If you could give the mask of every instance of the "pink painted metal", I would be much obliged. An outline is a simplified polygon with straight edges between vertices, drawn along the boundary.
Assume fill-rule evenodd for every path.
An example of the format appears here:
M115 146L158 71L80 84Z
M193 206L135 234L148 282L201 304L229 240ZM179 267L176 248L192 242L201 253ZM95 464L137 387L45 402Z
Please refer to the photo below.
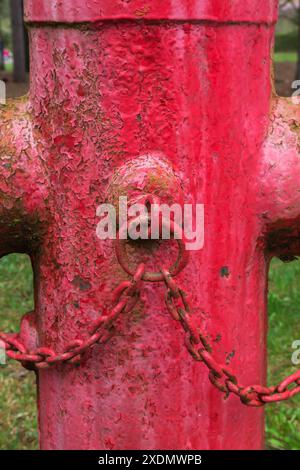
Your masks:
M244 384L264 383L266 372L266 298L268 265L273 254L289 258L300 253L299 234L300 205L298 135L299 110L290 101L277 98L272 90L271 57L277 1L236 0L231 2L174 0L165 2L119 1L27 1L25 5L31 40L31 76L30 97L10 104L1 112L0 235L0 256L17 250L31 255L35 276L35 312L23 318L20 337L30 350L39 345L61 351L67 343L87 334L91 324L111 303L111 290L124 279L124 272L116 260L112 241L100 242L96 235L98 205L106 200L108 187L116 169L145 155L163 153L182 182L185 202L206 204L205 249L190 254L190 266L179 275L180 285L189 290L199 321L214 345L214 356L221 364L227 361ZM206 369L192 360L183 345L182 329L166 312L159 285L148 283L134 312L118 319L117 334L105 345L99 345L85 355L80 366L62 364L38 372L40 441L43 449L256 449L264 447L264 418L262 409L246 408L232 395L227 401L209 382ZM166 266L170 265L171 250L165 242L156 250L143 246L131 251L132 266L137 266L149 251Z
M112 1L78 0L68 1L54 0L50 2L46 0L27 0L25 7L25 20L33 22L56 22L71 23L94 22L114 19L118 20L131 19L136 20L140 19L149 20L165 19L180 20L205 20L221 22L254 22L269 23L277 20L277 3L273 0L232 0L226 2L222 0L163 0L153 0L146 2L142 0L120 0Z

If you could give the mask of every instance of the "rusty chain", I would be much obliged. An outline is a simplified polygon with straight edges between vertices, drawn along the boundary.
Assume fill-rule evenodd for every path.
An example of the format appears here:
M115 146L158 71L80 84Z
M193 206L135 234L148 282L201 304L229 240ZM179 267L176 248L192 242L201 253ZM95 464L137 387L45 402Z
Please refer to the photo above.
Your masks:
M45 369L59 363L65 363L74 364L78 363L85 352L97 344L104 344L111 338L114 332L114 326L113 324L122 313L127 313L132 310L139 299L140 293L140 283L145 270L144 264L140 264L137 269L131 281L122 281L113 293L113 300L115 305L107 314L99 316L97 320L93 322L89 330L89 335L84 339L77 339L67 344L63 352L57 353L50 348L43 347L28 351L22 342L18 339L16 334L12 335L0 331L0 339L4 342L7 356L22 363L26 368L32 368Z
M180 288L170 274L166 269L162 269L165 283L167 287L165 301L167 308L173 319L180 322L185 332L185 344L190 354L194 360L204 363L209 370L209 379L211 383L228 397L231 393L237 395L240 399L242 403L248 406L259 407L263 406L268 403L283 401L288 399L300 393L300 370L284 379L279 385L268 387L260 385L255 385L245 386L239 383L237 378L227 366L218 363L214 358L212 354L212 347L204 333L199 327L195 325L194 317L188 301L186 292ZM290 389L288 387L294 383L294 388Z
M185 333L185 345L192 358L196 361L204 363L209 370L209 380L215 387L225 394L226 399L230 394L236 394L244 405L256 407L261 407L268 403L284 401L300 393L300 370L289 376L276 386L269 387L260 385L243 386L231 370L226 366L217 362L212 355L213 348L199 325L195 323L195 319L188 301L186 292L179 287L174 278L187 264L188 256L184 244L179 243L179 254L177 264L170 269L163 268L157 273L146 273L144 264L140 264L134 273L128 267L124 244L118 237L115 245L117 258L124 270L132 275L132 281L122 281L113 293L114 307L106 314L100 316L90 327L89 334L85 339L78 339L66 345L63 352L57 353L50 348L43 347L28 351L16 334L7 334L0 331L0 338L5 344L7 356L22 363L27 368L45 369L59 363L65 363L74 364L78 363L85 352L97 344L104 344L111 338L115 330L114 323L122 313L129 313L139 301L141 282L164 282L166 286L165 303L167 308L173 319L181 324ZM173 223L171 230L174 234L178 228Z

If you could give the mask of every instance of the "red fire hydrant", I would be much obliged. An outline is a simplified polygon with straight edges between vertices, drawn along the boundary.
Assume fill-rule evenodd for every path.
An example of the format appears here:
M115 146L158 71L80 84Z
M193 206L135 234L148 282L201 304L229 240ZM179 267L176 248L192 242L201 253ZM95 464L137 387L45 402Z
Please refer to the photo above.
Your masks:
M300 373L295 374L276 387L266 388L267 274L271 256L291 257L300 253L300 205L299 112L296 105L273 95L271 75L273 37L278 5L276 0L164 0L62 0L26 0L25 7L31 47L31 80L29 97L8 105L1 113L0 228L0 255L22 251L32 256L35 284L35 311L25 316L18 335L1 334L9 355L36 371L38 379L40 443L43 449L260 449L264 441L264 403L287 398L300 391ZM205 205L205 240L204 249L190 252L188 265L181 247L180 269L168 271L173 250L172 242L128 242L126 262L122 257L124 244L97 238L97 208L103 203L116 200L121 195L131 197L131 191L170 201ZM162 267L155 279L146 279L144 261L154 258Z

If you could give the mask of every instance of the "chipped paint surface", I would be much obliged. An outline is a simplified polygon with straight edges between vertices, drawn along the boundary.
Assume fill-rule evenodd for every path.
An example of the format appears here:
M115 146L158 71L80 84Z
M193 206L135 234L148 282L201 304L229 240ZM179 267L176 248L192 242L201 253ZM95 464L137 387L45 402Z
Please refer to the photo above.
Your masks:
M143 155L162 151L182 183L185 202L206 204L205 249L191 254L190 266L180 276L179 282L189 291L199 320L212 338L217 359L229 363L244 384L265 381L266 283L269 259L272 254L291 256L300 252L295 231L300 216L298 118L296 108L272 95L270 72L273 35L277 1L253 2L234 0L235 10L225 11L220 1L210 2L168 1L164 12L152 1L150 10L144 9L145 19L155 8L166 20L172 18L171 8L186 6L184 13L200 19L209 9L225 23L186 21L143 22L115 20L125 12L142 11L150 2L48 1L26 1L28 19L46 24L31 24L31 83L30 98L10 106L2 112L0 165L0 254L21 250L30 253L34 264L36 309L34 318L25 319L22 333L32 341L61 350L68 341L86 334L91 321L110 306L112 288L127 276L117 263L111 241L101 242L96 238L96 208L107 198L107 189L116 170ZM192 361L184 347L182 331L165 312L161 286L145 285L141 301L132 314L122 318L117 325L118 334L107 344L89 351L80 367L64 365L39 373L39 418L42 449L158 449L257 449L263 447L263 411L245 408L234 396L227 400L209 383L205 367ZM146 249L131 247L132 262L146 255ZM49 21L80 22L87 19L94 24L48 25ZM169 250L161 245L159 260L169 265ZM253 21L265 24L230 24L250 14ZM114 21L98 22L101 7L106 15L116 15ZM289 241L283 237L283 230L289 230ZM35 324L38 338L31 334Z
M74 0L70 1L52 0L25 0L25 14L27 21L38 22L61 22L66 23L85 22L114 19L118 20L131 19L156 20L161 19L190 20L205 20L223 22L256 22L271 23L277 20L278 9L276 0L232 0L228 1L220 0L131 0Z
M152 152L126 161L124 164L117 168L115 172L111 177L106 196L107 202L111 204L118 209L119 203L121 197L127 197L128 204L131 205L140 201L141 197L148 195L157 197L160 203L169 205L176 204L184 205L184 197L182 185L180 178L176 175L170 163L166 158L164 154L157 152Z
M14 101L8 100L7 106L1 106L1 118L0 175L0 256L14 251L21 252L28 251L33 252L38 243L38 239L48 223L47 201L49 190L47 170L43 160L40 156L38 147L34 141L40 137L34 128L27 100L23 98Z

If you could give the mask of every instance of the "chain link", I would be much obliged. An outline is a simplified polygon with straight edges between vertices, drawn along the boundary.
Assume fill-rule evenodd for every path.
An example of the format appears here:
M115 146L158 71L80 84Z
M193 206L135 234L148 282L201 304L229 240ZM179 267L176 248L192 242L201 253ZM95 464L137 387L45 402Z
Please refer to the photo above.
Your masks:
M241 384L231 370L226 366L218 363L214 358L212 354L213 348L206 338L204 333L195 322L195 317L192 315L190 306L187 299L187 295L177 284L166 269L161 269L167 289L165 299L166 306L173 319L180 322L185 332L185 344L190 354L194 360L204 363L209 370L209 380L214 386L224 393L226 398L231 394L236 394L244 405L255 407L261 407L268 403L278 402L287 400L300 393L300 370L289 376L276 386L267 387L259 385L255 385L245 386Z
M140 263L133 277L132 281L124 281L117 287L113 293L113 298L114 306L109 312L102 315L92 324L89 330L89 335L83 339L77 339L67 344L62 352L58 353L50 348L43 347L28 351L25 346L18 338L16 334L11 335L0 331L0 338L4 343L8 357L20 362L26 367L30 369L45 369L59 363L75 364L79 363L84 353L97 344L105 344L113 335L115 330L113 324L122 313L127 313L131 311L139 300L141 280L145 271L145 265Z
M300 393L300 370L287 377L279 385L269 387L258 385L243 386L232 371L226 366L217 362L212 355L213 348L207 339L205 334L196 322L196 317L192 313L186 292L180 288L169 271L163 268L161 272L163 280L166 286L165 303L168 310L173 319L181 324L185 333L185 345L192 358L196 361L204 363L209 370L209 381L227 397L231 394L236 394L244 405L255 407L261 407L268 403L278 402L287 400ZM0 338L5 344L7 356L20 362L28 368L45 369L59 363L78 364L84 353L97 344L105 344L113 335L115 330L114 323L122 313L128 313L133 310L140 297L141 284L145 273L145 265L140 263L131 281L122 281L113 293L113 299L114 307L107 313L100 316L90 327L88 336L84 339L77 339L66 345L62 353L58 353L50 348L43 347L28 351L24 345L18 338L17 334L7 334L0 331Z

